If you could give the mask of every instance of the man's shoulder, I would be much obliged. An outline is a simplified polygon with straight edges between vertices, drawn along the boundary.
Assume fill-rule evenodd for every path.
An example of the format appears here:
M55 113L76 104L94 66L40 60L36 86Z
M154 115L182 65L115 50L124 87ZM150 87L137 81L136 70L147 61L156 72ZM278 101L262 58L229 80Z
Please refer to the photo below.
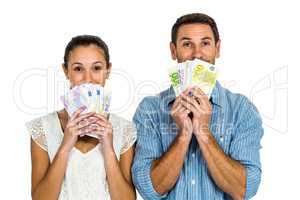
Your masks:
M257 110L251 99L247 97L247 96L240 93L237 93L233 92L226 88L221 87L220 91L220 95L222 100L222 102L227 109L235 110L239 112L240 111L252 109L256 111L258 111Z

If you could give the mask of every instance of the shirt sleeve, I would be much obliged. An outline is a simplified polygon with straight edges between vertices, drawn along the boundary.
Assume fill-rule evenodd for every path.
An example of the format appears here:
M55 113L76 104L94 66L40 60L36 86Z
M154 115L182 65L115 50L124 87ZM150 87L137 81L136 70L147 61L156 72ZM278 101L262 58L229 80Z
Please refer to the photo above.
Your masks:
M258 111L254 105L245 97L244 97L241 103L241 108L239 112L239 117L238 117L235 131L234 136L231 142L229 153L232 158L240 162L245 167L246 171L246 191L244 199L249 199L253 197L256 193L258 189L261 179L261 174L260 151L259 153L261 147L260 142L263 135L262 121Z
M133 146L136 141L136 130L133 123L128 121L126 121L125 124L125 126L123 134L122 143L121 154L125 153L128 149Z
M33 141L41 148L46 151L48 151L46 138L45 133L42 122L42 120L43 119L39 118L26 123L25 125Z
M133 182L137 189L141 195L145 200L158 200L166 197L168 193L161 195L156 192L153 186L150 175L151 167L153 161L161 156L163 151L161 142L159 138L159 133L157 125L160 123L157 117L157 111L159 107L155 105L155 97L147 97L140 103L134 116L133 120L136 126L137 132L137 139L135 151L135 156L132 168Z

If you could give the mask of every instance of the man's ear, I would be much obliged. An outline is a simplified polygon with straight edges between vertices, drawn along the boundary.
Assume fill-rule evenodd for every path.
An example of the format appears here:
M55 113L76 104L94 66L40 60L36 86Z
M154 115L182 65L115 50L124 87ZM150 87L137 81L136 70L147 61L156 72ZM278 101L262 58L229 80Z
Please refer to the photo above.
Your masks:
M68 75L68 71L67 66L64 65L66 64L62 64L62 68L66 77L66 79L69 79Z
M177 60L177 58L176 45L172 42L171 41L169 47L170 45L170 49L171 55L173 60Z
M107 70L106 79L108 79L111 71L112 65L110 62L107 67Z
M216 58L219 58L220 56L220 49L221 45L221 41L220 38L216 44Z

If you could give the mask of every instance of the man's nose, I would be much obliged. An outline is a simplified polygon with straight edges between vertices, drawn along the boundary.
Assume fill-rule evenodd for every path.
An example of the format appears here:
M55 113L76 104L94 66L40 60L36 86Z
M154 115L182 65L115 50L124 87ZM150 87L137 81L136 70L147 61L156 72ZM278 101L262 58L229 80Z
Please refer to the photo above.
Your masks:
M195 46L193 50L193 55L192 53L193 59L197 58L198 59L202 59L203 58L203 54L202 49L200 46Z

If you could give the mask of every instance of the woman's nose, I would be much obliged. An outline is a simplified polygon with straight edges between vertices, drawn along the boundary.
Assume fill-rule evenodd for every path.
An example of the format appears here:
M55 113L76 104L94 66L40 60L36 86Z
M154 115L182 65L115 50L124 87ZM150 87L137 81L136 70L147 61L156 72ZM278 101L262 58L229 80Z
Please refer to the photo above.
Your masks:
M85 75L84 80L85 78L85 82L90 83L92 83L92 77L90 73L91 72L86 72Z

